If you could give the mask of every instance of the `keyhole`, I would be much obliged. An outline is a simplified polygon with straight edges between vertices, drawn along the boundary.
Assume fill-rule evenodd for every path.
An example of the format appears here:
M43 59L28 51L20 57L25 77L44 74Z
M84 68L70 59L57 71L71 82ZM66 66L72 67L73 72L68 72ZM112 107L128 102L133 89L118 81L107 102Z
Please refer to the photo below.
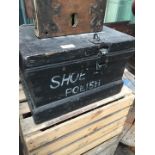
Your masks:
M77 13L73 13L72 15L71 13L71 23L72 27L76 27L78 24L78 17Z

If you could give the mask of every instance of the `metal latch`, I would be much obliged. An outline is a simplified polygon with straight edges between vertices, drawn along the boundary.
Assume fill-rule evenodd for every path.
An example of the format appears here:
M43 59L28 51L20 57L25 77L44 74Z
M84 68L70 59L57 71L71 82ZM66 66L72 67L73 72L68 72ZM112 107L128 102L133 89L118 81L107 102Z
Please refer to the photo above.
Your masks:
M108 49L104 48L103 48L99 50L98 58L99 56L99 58L97 62L96 63L96 70L102 70L106 68L107 67L108 59L106 55L107 55L108 51Z

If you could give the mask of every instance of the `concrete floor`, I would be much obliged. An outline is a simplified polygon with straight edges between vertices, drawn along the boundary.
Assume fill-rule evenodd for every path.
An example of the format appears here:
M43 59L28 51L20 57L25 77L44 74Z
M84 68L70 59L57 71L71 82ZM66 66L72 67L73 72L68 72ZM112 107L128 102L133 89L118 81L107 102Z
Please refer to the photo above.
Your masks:
M129 147L124 145L120 143L115 153L115 155L135 155L135 154Z

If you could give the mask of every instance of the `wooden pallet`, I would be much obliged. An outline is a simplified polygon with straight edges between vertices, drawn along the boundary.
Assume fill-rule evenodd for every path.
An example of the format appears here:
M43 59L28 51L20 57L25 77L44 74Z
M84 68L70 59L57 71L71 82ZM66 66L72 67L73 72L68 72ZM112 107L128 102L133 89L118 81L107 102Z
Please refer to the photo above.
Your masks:
M125 121L131 105L133 104L134 96L130 90L125 86L122 88L121 92L116 95L110 97L97 102L59 117L60 118L53 119L37 125L34 123L24 92L20 83L20 102L19 106L20 120L20 135L22 139L22 143L24 144L24 150L25 154L34 155L79 155L90 151L97 147L103 146L104 144L108 145L113 138L115 137L118 144L117 137L122 133ZM108 155L112 155L105 153Z

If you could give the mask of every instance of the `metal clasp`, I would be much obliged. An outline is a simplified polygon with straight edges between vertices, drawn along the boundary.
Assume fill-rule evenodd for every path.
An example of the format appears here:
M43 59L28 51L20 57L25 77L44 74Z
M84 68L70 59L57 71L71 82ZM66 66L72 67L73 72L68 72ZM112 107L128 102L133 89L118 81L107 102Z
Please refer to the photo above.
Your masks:
M104 49L100 49L99 52L98 57L99 55L99 59L96 63L96 70L102 70L107 67L108 58L106 56L107 52L108 54L108 49L102 48Z

